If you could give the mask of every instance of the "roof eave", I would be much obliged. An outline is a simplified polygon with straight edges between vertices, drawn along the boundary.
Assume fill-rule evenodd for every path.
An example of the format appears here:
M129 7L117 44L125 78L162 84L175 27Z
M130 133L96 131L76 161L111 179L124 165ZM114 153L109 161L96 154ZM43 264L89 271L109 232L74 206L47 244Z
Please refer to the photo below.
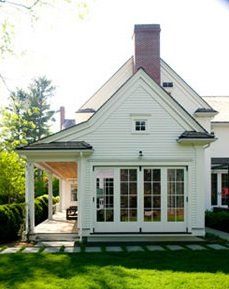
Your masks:
M195 111L194 116L199 117L213 117L217 115L219 113L215 111L216 112L211 111L213 112L196 112Z
M177 142L182 145L206 145L216 141L218 139L216 138L181 138L177 139Z

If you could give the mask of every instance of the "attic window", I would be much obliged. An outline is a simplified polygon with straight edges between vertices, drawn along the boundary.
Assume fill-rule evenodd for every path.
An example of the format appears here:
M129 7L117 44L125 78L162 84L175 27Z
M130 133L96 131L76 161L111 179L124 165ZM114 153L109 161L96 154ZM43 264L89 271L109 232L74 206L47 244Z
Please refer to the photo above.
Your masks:
M173 82L163 82L163 87L167 88L170 87L170 88L173 87Z
M144 120L136 120L135 123L135 131L139 132L142 131L146 131L146 121Z

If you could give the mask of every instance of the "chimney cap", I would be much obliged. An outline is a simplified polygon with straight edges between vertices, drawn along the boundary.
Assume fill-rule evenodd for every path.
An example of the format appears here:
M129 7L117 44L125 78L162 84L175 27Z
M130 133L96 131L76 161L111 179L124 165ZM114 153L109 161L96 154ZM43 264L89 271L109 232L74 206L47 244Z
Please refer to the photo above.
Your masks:
M160 24L136 24L134 27L134 32L144 32L157 31L161 31L160 26Z

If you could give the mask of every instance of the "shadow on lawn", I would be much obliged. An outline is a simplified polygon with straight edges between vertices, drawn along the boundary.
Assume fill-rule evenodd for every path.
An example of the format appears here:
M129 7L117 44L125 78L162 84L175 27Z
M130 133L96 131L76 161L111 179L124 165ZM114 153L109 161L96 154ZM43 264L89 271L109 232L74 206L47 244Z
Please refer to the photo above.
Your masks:
M97 254L93 253L63 254L24 254L20 253L16 254L0 255L0 280L10 288L17 288L17 285L38 278L53 276L62 282L61 280L73 278L78 278L83 277L87 281L86 274L90 278L101 288L112 288L107 284L107 280L114 280L115 284L119 284L120 288L127 288L125 283L128 278L132 279L137 278L134 272L126 269L133 269L152 270L147 274L155 274L155 270L160 272L165 271L188 273L199 273L203 272L212 273L220 272L225 273L229 273L229 255L228 251L205 251L193 252L185 250L177 252L146 252L124 253L101 253Z

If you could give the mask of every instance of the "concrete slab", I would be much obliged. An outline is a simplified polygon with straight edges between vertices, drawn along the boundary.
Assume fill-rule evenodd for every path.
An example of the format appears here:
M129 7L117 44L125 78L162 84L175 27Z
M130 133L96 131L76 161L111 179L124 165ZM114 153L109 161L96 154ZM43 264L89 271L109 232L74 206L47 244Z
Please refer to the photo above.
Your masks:
M150 251L163 251L166 250L162 247L158 245L147 245L146 248Z
M130 252L144 251L144 249L140 246L126 246L127 251Z
M200 245L196 244L189 244L191 245L187 245L185 246L194 251L197 250L206 250L206 248Z
M35 247L29 247L25 248L22 252L23 253L38 253L40 249L41 248Z
M48 247L44 249L43 253L58 253L60 251L60 247Z
M165 246L170 250L173 251L184 250L185 248L179 245L169 245Z
M64 249L64 253L77 253L81 252L81 251L80 247L67 247Z
M219 237L222 239L229 241L229 233L223 232L215 229L209 228L207 227L206 229L206 233L209 233Z
M39 247L44 247L42 246L49 247L59 247L63 246L68 247L74 247L74 241L41 241L39 242L34 246Z
M123 252L122 248L118 246L107 246L106 249L107 252Z
M0 254L7 254L16 253L21 249L18 247L9 247L11 248L6 248L6 249L0 252Z
M101 252L101 247L86 247L85 250L85 252L90 253L88 252L93 253Z
M229 248L227 248L227 247L220 244L208 244L207 246L212 249L219 250L225 250L223 249L228 250Z

